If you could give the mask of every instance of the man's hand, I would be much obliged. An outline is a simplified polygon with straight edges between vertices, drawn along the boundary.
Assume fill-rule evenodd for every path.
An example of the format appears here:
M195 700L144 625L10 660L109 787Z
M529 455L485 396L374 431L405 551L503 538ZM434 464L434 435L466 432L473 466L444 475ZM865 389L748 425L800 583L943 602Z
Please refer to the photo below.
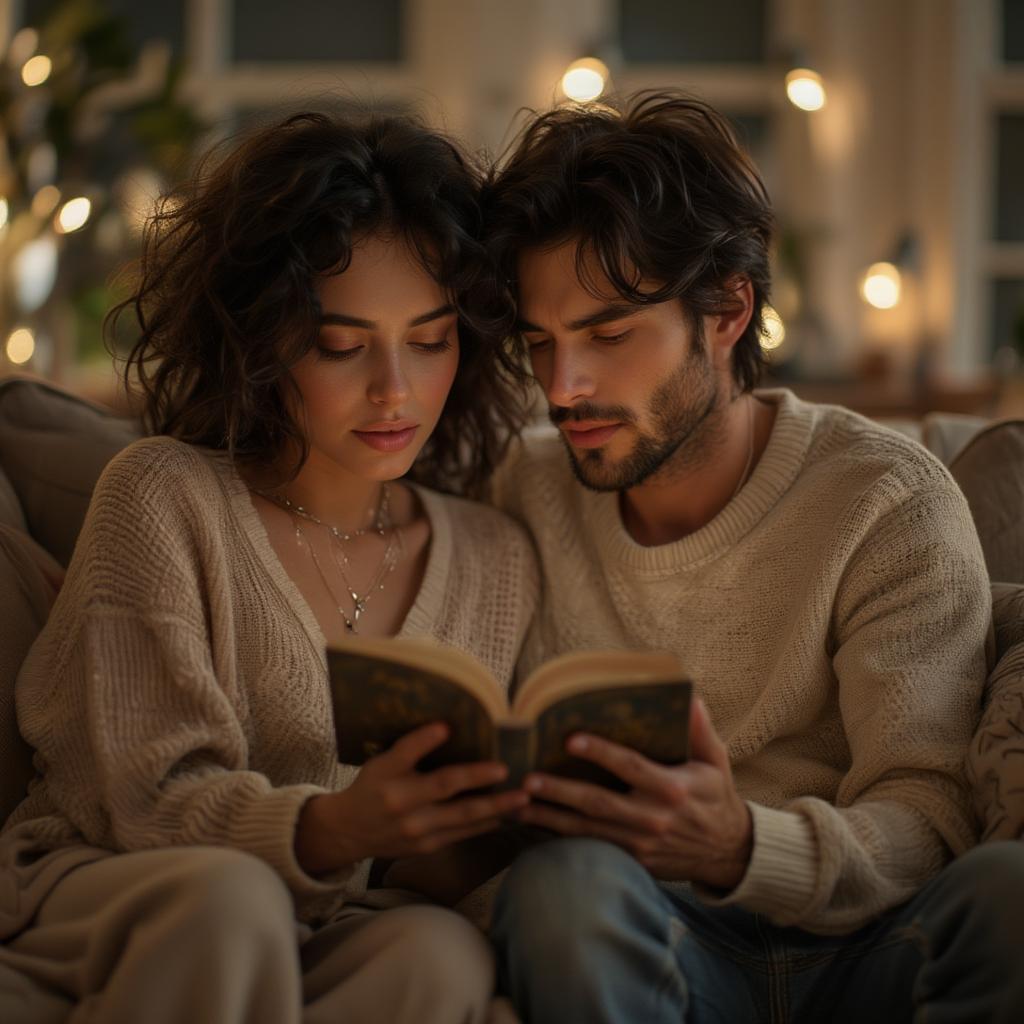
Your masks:
M726 747L713 728L705 706L699 698L694 703L690 723L691 760L682 765L668 767L650 761L634 751L587 734L571 736L566 747L573 754L602 766L632 787L627 794L619 794L595 785L544 774L528 775L524 787L535 799L560 805L556 807L534 802L517 813L519 821L546 827L564 835L597 837L613 842L634 855L655 877L665 880L689 880L724 889L734 888L744 876L752 850L753 832L750 810L735 790Z

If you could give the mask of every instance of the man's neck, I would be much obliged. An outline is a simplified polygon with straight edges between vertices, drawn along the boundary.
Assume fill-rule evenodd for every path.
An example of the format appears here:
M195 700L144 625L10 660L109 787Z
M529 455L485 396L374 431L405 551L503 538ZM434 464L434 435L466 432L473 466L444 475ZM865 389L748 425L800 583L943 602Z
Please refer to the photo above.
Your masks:
M620 512L624 528L637 543L648 547L671 543L699 530L714 518L735 496L752 473L768 441L774 421L775 408L746 393L725 406L702 438L692 438L693 443L704 446L700 460L688 459L683 467L671 462L642 484L620 494Z

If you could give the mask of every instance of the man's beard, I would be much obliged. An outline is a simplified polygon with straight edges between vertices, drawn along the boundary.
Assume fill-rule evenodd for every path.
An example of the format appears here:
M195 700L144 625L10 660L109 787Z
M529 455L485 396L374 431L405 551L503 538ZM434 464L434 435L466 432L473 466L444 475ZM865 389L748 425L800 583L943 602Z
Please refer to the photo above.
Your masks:
M601 447L578 453L563 436L574 474L582 485L594 491L625 491L638 486L660 472L677 472L698 465L708 457L711 438L720 418L713 415L719 404L719 384L700 339L694 338L690 353L677 370L657 388L651 400L649 415L652 432L640 432L632 451L620 460L612 461ZM599 406L589 403L581 403L570 408L552 408L548 414L554 424L583 420L612 420L631 425L637 422L637 415L625 406Z

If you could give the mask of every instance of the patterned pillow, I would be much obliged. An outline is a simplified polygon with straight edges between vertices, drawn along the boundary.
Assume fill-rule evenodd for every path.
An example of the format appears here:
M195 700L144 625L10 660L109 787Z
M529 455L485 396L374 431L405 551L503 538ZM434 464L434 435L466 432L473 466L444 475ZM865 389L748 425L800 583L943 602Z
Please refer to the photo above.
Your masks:
M984 840L1019 838L1024 832L1024 586L995 583L992 588L997 663L987 682L982 720L972 742L967 759L967 774L972 786L976 813L981 822Z

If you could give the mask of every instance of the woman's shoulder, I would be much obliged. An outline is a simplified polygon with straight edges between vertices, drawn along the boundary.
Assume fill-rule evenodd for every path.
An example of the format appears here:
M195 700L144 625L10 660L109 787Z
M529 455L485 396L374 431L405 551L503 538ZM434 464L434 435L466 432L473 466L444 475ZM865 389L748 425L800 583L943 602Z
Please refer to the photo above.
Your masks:
M135 501L153 496L163 496L190 501L194 492L209 489L217 479L216 454L167 436L152 436L135 441L113 457L104 470L97 484L97 495L110 497L123 494Z

